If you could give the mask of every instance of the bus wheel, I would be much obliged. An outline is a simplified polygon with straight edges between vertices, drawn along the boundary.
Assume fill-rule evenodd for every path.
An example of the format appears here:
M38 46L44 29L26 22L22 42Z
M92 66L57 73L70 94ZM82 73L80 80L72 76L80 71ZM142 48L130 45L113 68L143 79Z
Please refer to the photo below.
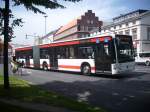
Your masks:
M43 64L43 68L44 70L48 70L48 66L46 62L44 63Z
M83 75L90 75L91 73L91 69L90 65L87 64L83 64L81 68L81 71Z
M150 65L150 61L146 61L145 65L146 63L146 66L149 66Z

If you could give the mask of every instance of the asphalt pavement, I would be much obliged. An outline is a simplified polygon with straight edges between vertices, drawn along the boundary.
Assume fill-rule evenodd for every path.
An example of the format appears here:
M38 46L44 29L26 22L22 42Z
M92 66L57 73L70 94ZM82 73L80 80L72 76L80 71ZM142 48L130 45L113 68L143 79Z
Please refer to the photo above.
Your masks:
M92 105L103 108L109 112L149 112L150 110L150 79L150 66L141 66L137 65L134 73L130 73L130 74L119 77L108 76L97 74L93 76L87 76L81 75L77 73L66 73L50 71L35 70L29 69L23 69L23 74L18 77L28 81L33 85L37 85L47 90L56 92L77 100L80 101L84 101L89 103Z

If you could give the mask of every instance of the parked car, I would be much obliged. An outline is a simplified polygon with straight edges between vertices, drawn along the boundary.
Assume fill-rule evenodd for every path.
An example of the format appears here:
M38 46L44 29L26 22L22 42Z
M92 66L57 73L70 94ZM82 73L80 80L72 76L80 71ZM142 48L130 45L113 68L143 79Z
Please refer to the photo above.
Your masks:
M135 62L139 64L145 64L146 66L150 66L150 51L148 52L143 52L137 53L137 56L135 58Z

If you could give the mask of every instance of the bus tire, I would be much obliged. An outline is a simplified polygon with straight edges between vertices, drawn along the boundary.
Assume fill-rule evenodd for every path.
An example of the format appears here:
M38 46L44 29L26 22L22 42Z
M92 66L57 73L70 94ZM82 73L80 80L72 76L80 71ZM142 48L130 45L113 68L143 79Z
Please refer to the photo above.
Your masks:
M84 75L90 75L91 73L91 68L89 64L87 63L83 64L82 63L81 69L81 73Z
M43 66L42 64L43 70L48 70L48 64L45 62L43 62Z
M147 61L145 62L146 66L150 66L150 61Z

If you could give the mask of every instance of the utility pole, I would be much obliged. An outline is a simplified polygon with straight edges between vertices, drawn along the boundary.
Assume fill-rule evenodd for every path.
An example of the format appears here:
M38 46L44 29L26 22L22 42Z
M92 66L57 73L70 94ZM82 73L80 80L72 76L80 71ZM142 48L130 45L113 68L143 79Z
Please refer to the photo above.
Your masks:
M25 37L26 35L26 39L28 39L28 36L33 37L38 37L39 38L41 36L31 35L27 35L26 33Z
M8 67L9 69L8 58L8 44L9 36L8 38L9 34L8 36L9 29L8 31L9 21L9 0L5 0L5 4L4 19L4 52L3 50L4 54L4 87L5 89L9 89L10 88L9 81L9 72L7 71L9 71Z
M37 36L38 41L38 45L40 41L40 36L32 35L26 35L28 34L25 35L27 40L29 36L32 37L34 37L34 42ZM35 45L35 42L34 43Z
M45 15L44 18L45 16L45 36L46 34L46 18L49 16Z

